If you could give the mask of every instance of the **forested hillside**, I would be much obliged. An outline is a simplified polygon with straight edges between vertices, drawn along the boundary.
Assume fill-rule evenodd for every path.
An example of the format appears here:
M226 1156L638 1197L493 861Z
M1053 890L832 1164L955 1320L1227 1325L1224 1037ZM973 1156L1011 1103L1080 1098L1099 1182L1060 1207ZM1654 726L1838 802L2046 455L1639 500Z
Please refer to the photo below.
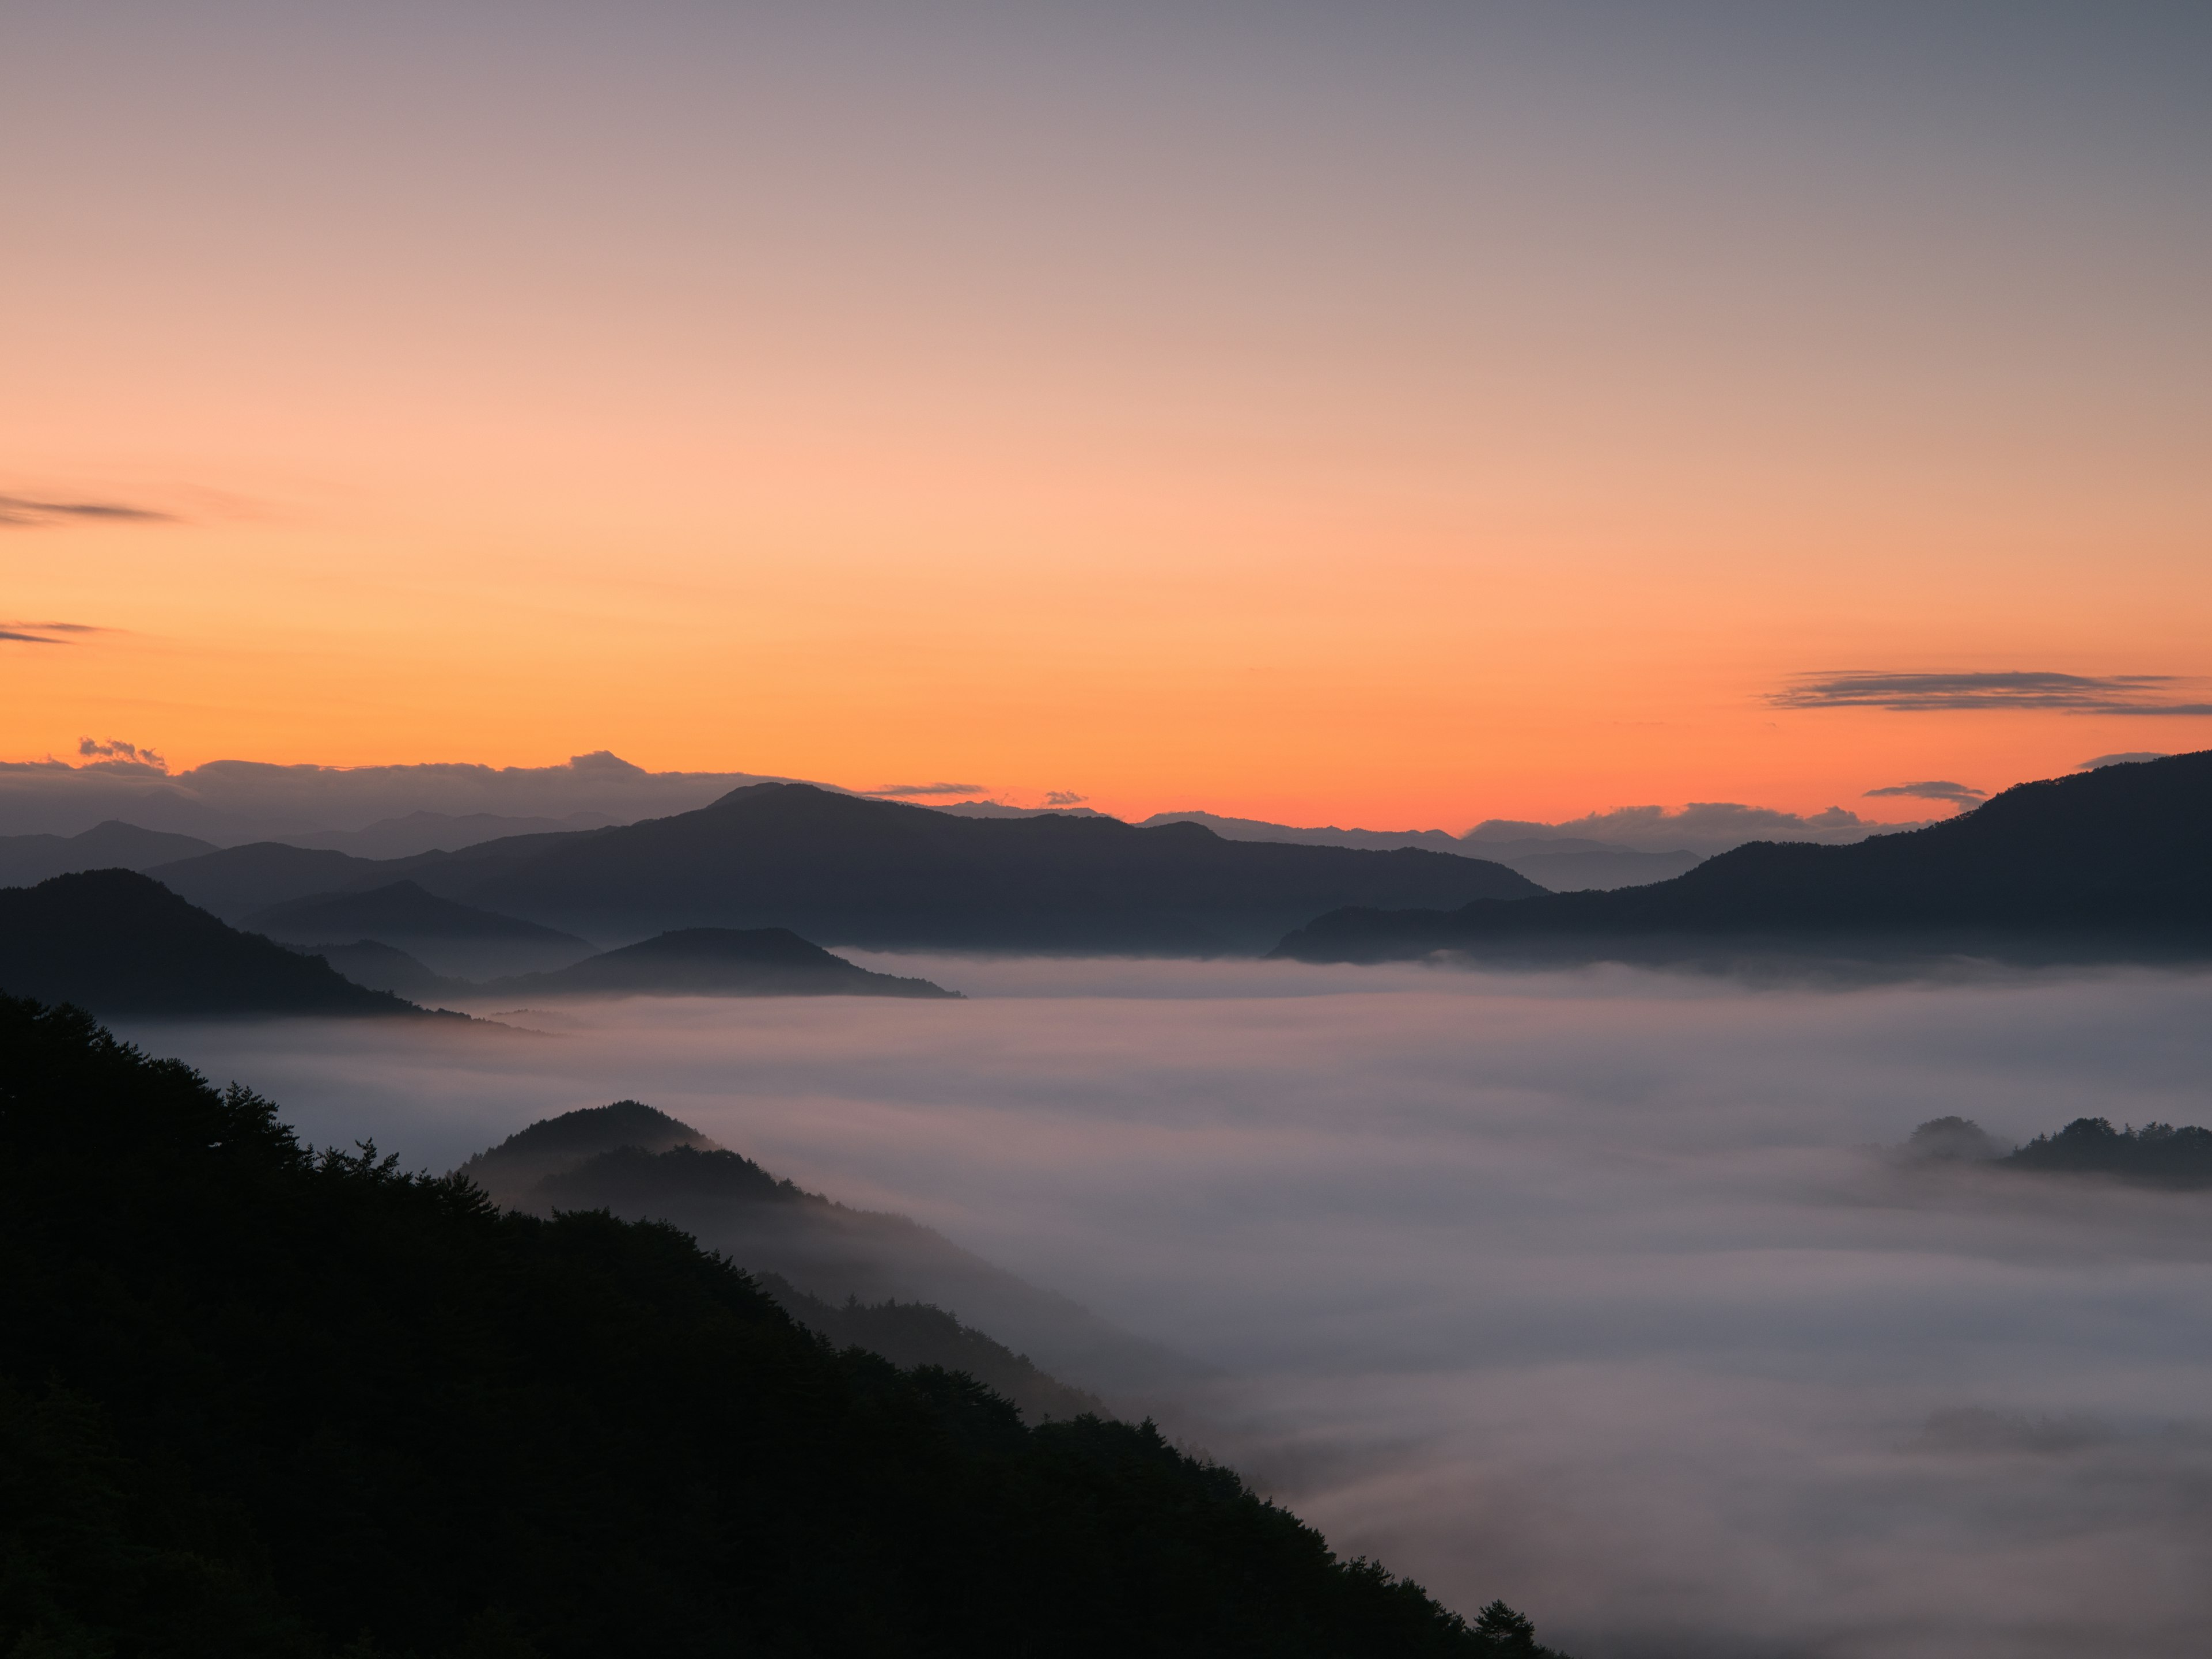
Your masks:
M372 1152L304 1149L262 1098L137 1054L74 1011L0 1003L0 1651L12 1655L323 1656L890 1655L1451 1655L1527 1647L1525 1634L1492 1609L1493 1641L1375 1566L1335 1560L1316 1533L1143 1428L1086 1419L1026 1429L1011 1407L964 1376L837 1352L796 1326L745 1274L672 1229L584 1212L550 1220L501 1212L465 1181L409 1176Z

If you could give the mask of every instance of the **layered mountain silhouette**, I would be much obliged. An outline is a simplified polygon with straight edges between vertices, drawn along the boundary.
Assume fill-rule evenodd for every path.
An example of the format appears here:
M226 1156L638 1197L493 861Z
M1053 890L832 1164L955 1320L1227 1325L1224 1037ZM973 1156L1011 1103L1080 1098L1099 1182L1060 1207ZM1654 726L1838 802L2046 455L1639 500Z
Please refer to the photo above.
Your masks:
M482 994L482 988L476 982L438 974L416 957L378 940L364 939L341 944L323 943L298 947L306 954L319 957L355 983L428 1005L448 1004Z
M956 1000L958 995L923 979L896 976L861 969L783 928L746 929L693 928L667 933L635 945L599 954L561 969L493 980L477 988L482 994L552 997L577 995L659 994L772 996L878 996Z
M0 836L0 887L34 884L55 875L98 869L119 868L138 871L215 851L213 844L191 836L143 829L135 824L110 819L74 836L37 834Z
M534 923L433 894L413 881L403 880L364 889L289 901L252 914L243 925L283 941L300 943L357 937L388 945L415 957L438 973L465 976L534 972L568 965L592 954L593 946L585 940Z
M1121 1402L1143 1402L1204 1375L1195 1364L1119 1329L1066 1297L1029 1284L902 1215L854 1209L802 1189L641 1102L622 1102L539 1121L456 1170L502 1206L538 1213L603 1208L626 1218L668 1221L756 1273L775 1274L805 1296L831 1307L894 1302L927 1304L1024 1352L1050 1376Z
M372 886L397 878L392 866L336 850L302 848L276 842L259 842L227 848L148 867L149 873L192 903L232 922L287 902L361 886Z
M1680 875L1699 863L1701 855L1686 850L1644 851L1614 842L1564 836L1528 836L1501 839L1455 836L1443 830L1382 831L1334 827L1297 827L1198 811L1158 812L1139 823L1139 829L1179 823L1199 823L1229 840L1332 846L1379 851L1413 848L1488 860L1510 868L1547 890L1561 891L1644 884Z
M1844 846L1754 842L1719 855L1674 880L1619 891L1563 893L1510 903L1478 901L1451 910L1347 908L1325 915L1284 939L1276 954L1308 961L1376 961L1449 951L1535 961L1690 959L1741 951L1990 954L2025 960L2194 958L2212 956L2212 750L2021 785L1951 821Z
M103 1015L234 1016L256 1015L422 1015L424 1011L399 998L351 982L321 960L236 930L143 874L118 869L62 875L30 887L0 890L0 991L51 1002L68 1002Z
M785 927L819 943L883 946L1184 954L1258 954L1304 920L1336 906L1458 905L1477 898L1517 899L1544 890L1500 865L1455 854L1231 842L1190 823L1139 829L1109 817L1064 815L979 820L797 784L739 787L703 809L622 827L492 841L458 851L379 864L354 860L325 866L322 891L411 880L436 895L594 939L635 938L682 928ZM162 866L155 873L212 908L243 905L258 878L272 890L262 906L302 896L303 858L344 858L262 845Z

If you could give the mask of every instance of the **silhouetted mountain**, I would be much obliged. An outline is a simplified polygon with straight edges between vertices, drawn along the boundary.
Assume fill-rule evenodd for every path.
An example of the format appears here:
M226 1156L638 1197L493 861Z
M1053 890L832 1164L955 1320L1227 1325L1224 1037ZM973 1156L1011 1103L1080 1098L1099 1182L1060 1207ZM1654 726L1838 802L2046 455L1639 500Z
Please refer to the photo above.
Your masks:
M306 848L274 842L256 842L149 867L147 872L191 902L234 923L277 903L393 878L388 866L332 850Z
M592 953L590 943L544 927L432 894L413 881L402 881L353 891L319 895L270 907L248 917L245 925L279 939L299 943L356 935L395 946L424 961L434 971L466 976L537 970L570 963Z
M1139 828L1179 823L1198 823L1229 840L1335 846L1370 850L1416 848L1491 861L1511 869L1547 890L1563 891L1644 884L1680 875L1699 862L1699 855L1682 851L1653 852L1584 838L1528 836L1478 842L1437 830L1414 831L1377 831L1361 829L1300 828L1201 811L1160 812L1141 821Z
M2171 959L2212 956L2212 752L2202 752L2020 785L1956 819L1844 846L1756 842L1717 856L1674 880L1613 892L1562 893L1509 904L1479 901L1451 911L1345 908L1325 915L1285 939L1277 954L1311 961L1377 961L1451 951L1504 958L1543 961L1698 959L1748 951L1990 954L2028 959Z
M423 1011L396 997L354 984L322 961L232 928L142 873L109 870L58 876L33 887L0 890L0 991L46 1000L70 1002L103 1014L212 1016L284 1014L352 1015L422 1015Z
M465 1000L482 993L477 983L438 974L417 958L391 945L371 939L359 939L348 944L321 944L295 947L305 954L319 957L355 983L428 1006Z
M1195 1364L1115 1328L1067 1297L1030 1285L904 1216L853 1209L804 1190L647 1106L627 1102L543 1121L465 1163L457 1170L505 1205L537 1212L601 1207L629 1218L669 1221L754 1272L775 1273L823 1303L919 1302L932 1304L1026 1352L1051 1374L1119 1401L1143 1402L1205 1375Z
M1331 1555L1319 1534L1144 1427L1086 1419L1034 1427L973 1379L928 1367L910 1371L807 1334L745 1275L671 1230L582 1213L550 1220L498 1212L465 1182L407 1176L372 1152L311 1154L250 1091L217 1091L178 1062L149 1060L74 1013L0 1000L0 1644L10 1655L161 1655L172 1659L327 1659L371 1653L449 1659L766 1655L1322 1659L1485 1654L1496 1649L1411 1584Z
M483 995L543 997L637 994L762 996L848 995L957 999L958 994L920 978L900 977L864 969L781 927L744 930L696 928L674 932L596 956L562 969L490 981L480 988Z
M457 814L428 811L416 811L378 820L356 830L325 830L278 836L271 838L295 847L333 849L368 860L410 857L433 851L454 851L495 839L543 833L561 833L604 827L618 820L604 813L580 812L562 817L520 817L483 812Z
M71 836L40 834L0 836L0 887L32 885L55 875L98 869L121 868L137 871L215 850L213 844L190 836L143 829L134 824L111 819Z
M1108 817L964 818L899 803L864 799L799 785L769 784L738 789L702 811L570 837L541 837L519 848L495 842L453 855L409 864L407 873L432 890L586 934L618 935L693 927L787 927L817 942L876 945L1207 954L1263 951L1286 927L1334 903L1452 903L1479 896L1517 897L1541 890L1511 872L1483 860L1413 850L1389 853L1229 842L1190 823L1139 830Z

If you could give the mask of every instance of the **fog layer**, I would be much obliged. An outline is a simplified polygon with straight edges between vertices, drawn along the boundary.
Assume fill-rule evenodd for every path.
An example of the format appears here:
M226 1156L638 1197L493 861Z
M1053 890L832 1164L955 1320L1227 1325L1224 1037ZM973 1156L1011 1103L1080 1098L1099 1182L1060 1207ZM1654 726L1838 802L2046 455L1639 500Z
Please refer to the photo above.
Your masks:
M1376 1553L1463 1609L1502 1595L1580 1659L1650 1655L1971 1656L2198 1652L2212 1574L2212 1201L1972 1168L1905 1169L1877 1153L1927 1118L1957 1113L2014 1140L2081 1116L2212 1122L2205 1083L2212 979L2140 975L1844 992L1775 991L1618 970L1531 976L1250 964L990 962L908 956L860 959L969 992L959 1004L843 1000L613 1001L516 1018L538 1030L404 1030L395 1024L133 1027L134 1038L268 1093L318 1142L370 1137L410 1164L443 1169L537 1117L632 1095L843 1202L902 1210L1005 1266L1231 1375L1200 1401L1208 1441L1352 1552Z

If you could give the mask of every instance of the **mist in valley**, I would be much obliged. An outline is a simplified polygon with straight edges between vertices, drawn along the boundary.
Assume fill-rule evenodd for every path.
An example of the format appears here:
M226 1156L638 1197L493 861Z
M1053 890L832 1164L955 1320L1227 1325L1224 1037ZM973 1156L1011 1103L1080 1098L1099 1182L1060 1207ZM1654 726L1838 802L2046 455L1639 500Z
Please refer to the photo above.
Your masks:
M2212 977L2138 972L1819 991L1615 969L1532 975L1245 963L1028 961L849 953L866 965L958 988L969 1000L630 999L503 1012L503 1027L314 1022L118 1026L143 1046L261 1090L318 1144L371 1139L411 1166L445 1170L538 1118L630 1096L843 1204L903 1212L982 1255L1216 1371L1182 1403L1183 1431L1322 1528L1340 1553L1375 1554L1466 1612L1499 1595L1579 1659L1673 1655L1947 1656L2196 1652L2212 1601L2212 1197L1962 1166L1911 1167L1888 1153L1922 1121L1957 1114L2013 1142L2090 1114L2120 1122L2212 1121L2206 1066Z

